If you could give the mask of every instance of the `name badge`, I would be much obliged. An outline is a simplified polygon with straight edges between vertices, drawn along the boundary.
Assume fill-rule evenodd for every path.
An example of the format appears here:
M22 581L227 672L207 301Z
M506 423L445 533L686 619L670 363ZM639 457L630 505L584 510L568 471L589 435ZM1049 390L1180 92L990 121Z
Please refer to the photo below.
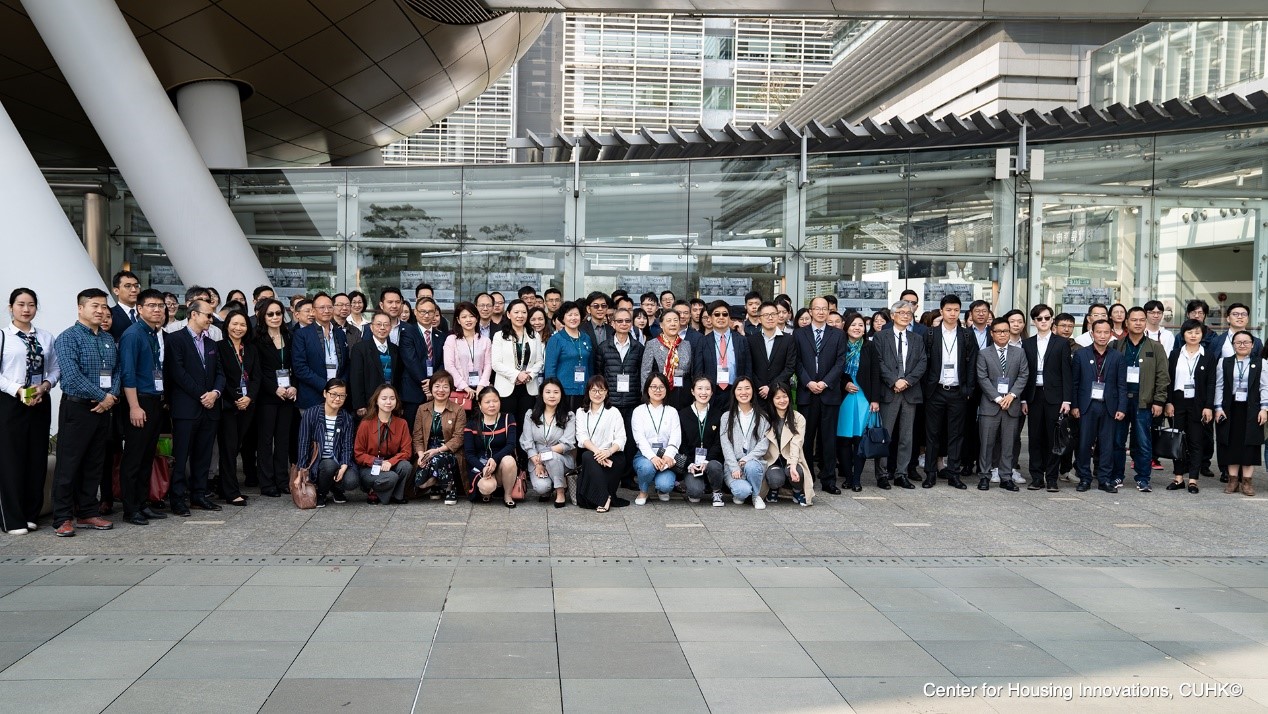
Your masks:
M958 381L958 372L957 365L948 363L942 366L942 379L944 383L953 384Z
M651 446L655 449L659 450L665 448L665 441L655 441L651 442Z
M429 378L433 375L433 365L428 361L425 366L426 366L426 376Z
M617 376L617 384L616 391L620 393L628 393L630 390L630 375L621 374Z
M1006 380L1002 380L997 383L997 390L998 394L1002 396L1007 394L1009 390L1009 384Z
M240 396L246 396L248 391L248 382L245 376L240 377L239 388Z
M480 377L480 372L472 370L468 374L468 382L469 386L473 386L479 383Z
M1183 398L1195 398L1196 394L1194 386L1190 385L1183 388Z
M1236 402L1246 402L1248 398L1248 387L1243 385L1235 387L1234 394L1234 398Z
M674 378L673 383L675 387L683 387L683 376L677 374Z
M539 454L539 457L542 462L550 461L554 458L556 454L552 450L548 450Z
M1100 401L1104 399L1105 387L1105 382L1093 382L1091 390L1091 399L1094 400Z
M1036 383L1035 381L1036 386L1044 386L1044 373L1041 371L1036 374Z
M276 371L276 377L279 388L288 389L291 387L290 373L289 370L282 369Z
M536 385L540 388L544 381L544 374L538 373L534 378Z
M577 383L584 383L586 380L586 375L584 367L578 365L574 370L574 376L573 381Z
M112 388L112 373L108 370L103 369L100 373L99 380L99 387L104 390L108 390Z
M325 364L326 369L327 379L333 379L337 377L338 369L337 364L327 363Z
M28 384L25 386L39 386L44 380L44 375L41 371L28 376Z
M704 465L707 461L707 448L696 448L694 462L697 465Z
M373 463L371 467L371 475L376 476L380 475L382 466L382 458L376 458Z
M1140 380L1140 367L1136 366L1129 366L1127 369L1127 375L1126 382L1133 384L1138 384Z
M164 385L163 374L161 370L154 370L152 374L155 390L159 392L164 392Z

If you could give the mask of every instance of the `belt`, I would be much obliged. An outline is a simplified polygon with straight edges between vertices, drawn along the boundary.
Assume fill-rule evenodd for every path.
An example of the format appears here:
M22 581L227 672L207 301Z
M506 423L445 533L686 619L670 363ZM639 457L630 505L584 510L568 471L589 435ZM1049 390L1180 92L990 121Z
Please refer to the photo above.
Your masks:
M138 400L155 400L160 401L164 398L162 393L148 393L138 392Z
M73 403L87 405L91 406L99 404L99 402L95 400L91 400L73 396L71 395L63 394L63 400Z
M960 389L960 385L947 385L939 383L938 385L942 390L947 391L957 391Z

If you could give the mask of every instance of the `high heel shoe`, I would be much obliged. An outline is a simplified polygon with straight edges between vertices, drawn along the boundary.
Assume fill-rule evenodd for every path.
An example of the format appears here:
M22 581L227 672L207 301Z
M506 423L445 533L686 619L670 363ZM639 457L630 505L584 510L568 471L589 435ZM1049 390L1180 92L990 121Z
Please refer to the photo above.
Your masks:
M612 500L610 496L603 506L597 507L596 510L597 513L604 513L609 512Z
M504 504L508 509L513 509L517 507L517 505L515 501L511 500L512 501L505 501Z

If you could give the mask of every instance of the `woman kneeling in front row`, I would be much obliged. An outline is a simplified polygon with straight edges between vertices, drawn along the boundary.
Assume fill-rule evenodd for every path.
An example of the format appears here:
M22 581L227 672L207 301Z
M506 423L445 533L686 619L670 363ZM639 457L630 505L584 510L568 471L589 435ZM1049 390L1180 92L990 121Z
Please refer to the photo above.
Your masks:
M755 406L753 401L754 389L751 379L743 377L733 385L731 406L728 412L722 415L719 428L728 484L735 504L739 505L751 496L755 509L765 509L766 502L761 495L761 488L766 476L765 456L768 450L767 432L769 427L766 419ZM771 493L775 493L784 484L771 481Z
M350 472L345 480L344 489L349 491L359 487L367 493L367 503L376 505L388 501L394 504L406 503L404 496L406 484L414 475L412 460L412 439L407 422L399 414L401 408L396 391L391 385L385 384L375 389L367 406L366 415L358 427L354 444L354 457L359 470Z
M635 409L631 421L631 431L638 447L633 464L637 479L639 492L634 504L643 506L654 483L660 501L670 501L670 493L676 484L676 477L674 473L675 457L681 444L681 432L678 412L665 403L669 388L667 377L657 372L652 372L646 381L644 389L644 403Z
M794 501L804 507L812 505L814 497L813 482L804 454L803 443L806 424L804 416L790 407L791 398L789 385L777 384L771 387L771 426L767 434L768 448L764 459L767 466L766 479L773 492L781 485L787 485L792 489Z
M470 500L480 499L488 503L500 486L503 494L503 501L507 508L515 508L516 504L511 495L518 470L514 454L517 437L516 421L508 415L500 414L501 400L495 388L486 385L477 395L478 415L469 421L464 432L464 453L472 485Z
M525 413L519 443L528 459L528 467L533 489L541 496L546 496L554 488L554 508L562 508L567 505L565 474L574 467L573 452L576 446L575 422L569 412L561 407L563 392L562 383L552 376L546 379L541 386L534 408Z

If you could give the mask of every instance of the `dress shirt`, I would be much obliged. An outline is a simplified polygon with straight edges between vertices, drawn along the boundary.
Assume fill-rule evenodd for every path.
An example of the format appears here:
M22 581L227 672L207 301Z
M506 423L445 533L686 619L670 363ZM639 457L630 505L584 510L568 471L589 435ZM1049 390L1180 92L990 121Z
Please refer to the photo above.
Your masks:
M942 350L939 383L946 386L959 386L959 370L958 359L959 355L958 338L958 328L953 327L950 331L942 327L941 339ZM946 369L949 364L951 369Z
M576 425L576 437L578 446L583 448L587 440L600 450L615 445L619 451L625 449L627 438L623 418L619 410L614 407L606 407L598 414L592 414L588 408L581 408L576 411L573 421Z
M163 392L156 388L154 377L155 370L161 374L165 352L165 345L159 331L142 321L135 323L125 331L119 344L122 387L136 389L138 393L154 396L161 396Z
M616 336L613 337L613 343L622 361L626 358L631 345L630 339L629 337L623 342L619 340Z
M1160 343L1163 347L1165 354L1169 356L1171 352L1175 347L1175 335L1170 331L1161 327L1157 330L1152 330L1147 327L1145 332L1146 336Z
M1037 355L1036 374L1043 374L1045 368L1046 352L1052 336L1051 331L1046 335L1036 335L1036 351Z
M910 347L910 337L906 331L895 331L896 350L899 357L899 371L905 379L908 350Z
M1197 352L1192 355L1183 346L1177 360L1176 381L1172 391L1182 391L1192 385L1195 372L1205 353L1205 348L1199 345Z
M1248 373L1251 358L1260 361L1259 409L1268 408L1268 378L1264 378L1265 361L1257 357L1250 356L1245 358L1237 359L1237 363L1242 363L1243 369ZM1224 382L1224 363L1226 359L1222 358L1217 365L1216 374L1216 386L1214 398L1214 406L1217 410L1223 408ZM1248 394L1247 407L1255 406L1255 398ZM1233 371L1236 389L1238 370L1238 364L1234 364Z
M717 383L734 384L737 367L733 334L729 330L720 332L715 330L713 334L714 349L719 370L721 369L722 358L724 354L720 346L724 338L726 342L725 357L727 372L725 380L719 373Z
M767 336L763 330L762 335L765 347L766 358L769 360L773 352L773 347L775 342L775 338L781 334L781 331L777 329L774 336Z
M649 460L657 455L653 443L660 442L664 451L662 455L673 458L681 444L681 432L679 415L676 410L662 402L659 407L653 407L649 404L643 404L636 408L631 419L631 431L640 453Z
M989 326L985 329L979 330L975 327L970 327L977 342L979 350L984 349L992 343L990 337Z
M18 334L17 328L11 324L4 329L5 335L3 353L0 357L0 390L16 398L23 387L27 386L28 372L26 343ZM26 333L30 337L33 333L43 352L43 381L48 381L52 386L56 386L60 378L57 356L55 352L53 334L32 325L32 330Z
M62 390L65 395L91 401L102 401L108 393L118 398L121 388L121 368L115 343L109 333L102 330L94 332L81 322L77 322L56 338L54 342L54 349L61 372ZM111 387L107 390L100 387L100 377L106 370L111 374Z

